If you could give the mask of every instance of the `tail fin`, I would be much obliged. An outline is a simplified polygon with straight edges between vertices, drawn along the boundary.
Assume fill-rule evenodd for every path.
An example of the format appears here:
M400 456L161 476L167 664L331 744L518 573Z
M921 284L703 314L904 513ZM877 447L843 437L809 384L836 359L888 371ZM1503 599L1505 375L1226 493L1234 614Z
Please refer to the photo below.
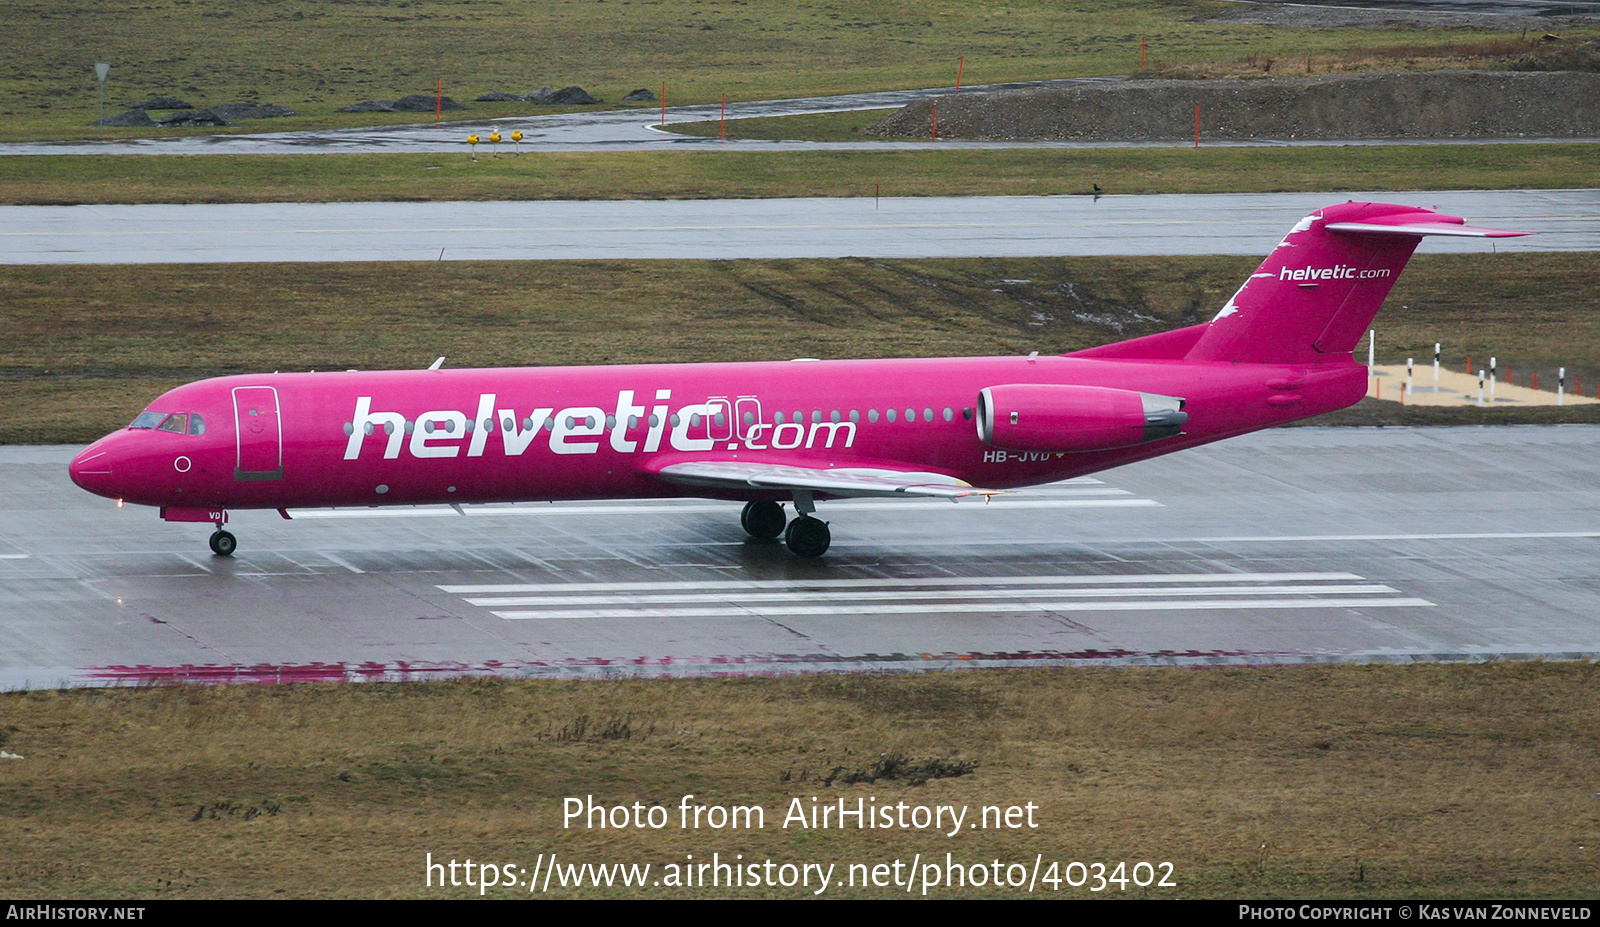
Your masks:
M1257 363L1315 364L1347 361L1423 236L1510 237L1528 233L1469 227L1462 219L1419 208L1387 204L1353 202L1325 208L1301 220L1220 311L1186 356L1188 360Z

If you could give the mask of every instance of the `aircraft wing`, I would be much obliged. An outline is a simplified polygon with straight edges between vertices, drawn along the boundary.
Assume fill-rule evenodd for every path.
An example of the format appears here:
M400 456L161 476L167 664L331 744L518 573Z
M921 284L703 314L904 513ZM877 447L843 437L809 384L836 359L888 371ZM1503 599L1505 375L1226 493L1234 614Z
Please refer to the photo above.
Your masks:
M743 461L693 461L670 464L655 471L661 479L681 485L743 490L815 491L841 497L944 497L955 501L961 497L987 496L1006 491L979 488L944 474L877 468L823 468Z

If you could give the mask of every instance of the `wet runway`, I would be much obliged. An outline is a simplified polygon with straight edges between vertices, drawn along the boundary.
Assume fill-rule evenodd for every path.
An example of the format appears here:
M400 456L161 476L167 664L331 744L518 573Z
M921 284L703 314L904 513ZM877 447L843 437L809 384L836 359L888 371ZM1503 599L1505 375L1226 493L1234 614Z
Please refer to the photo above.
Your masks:
M152 509L118 507L71 487L64 468L74 448L0 448L0 512L0 688L194 679L417 679L449 674L604 676L926 669L1090 663L1182 664L1600 657L1600 479L1600 426L1506 427L1446 429L1283 428L983 504L876 500L822 504L835 544L822 562L798 562L779 545L744 540L735 504L699 501L472 507L465 518L448 509L309 511L285 522L272 513L237 513L238 556L214 559L204 545L209 526L161 524Z
M735 200L380 203L0 207L0 264L104 264L305 261L827 258L848 257L1019 257L1070 255L1267 254L1297 218L1328 204L1355 198L1415 204L1462 216L1477 224L1540 232L1538 236L1500 242L1492 247L1509 250L1595 250L1600 247L1600 189L1511 191L1427 191L1322 193L937 198L835 198ZM1488 251L1483 242L1429 238L1422 252Z

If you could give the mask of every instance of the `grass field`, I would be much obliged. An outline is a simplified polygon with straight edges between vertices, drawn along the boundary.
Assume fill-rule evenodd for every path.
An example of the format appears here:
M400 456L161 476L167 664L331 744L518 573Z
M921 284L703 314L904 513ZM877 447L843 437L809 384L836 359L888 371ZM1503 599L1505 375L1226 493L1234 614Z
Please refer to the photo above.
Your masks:
M0 748L22 759L1 759L0 819L9 823L0 868L12 898L471 897L478 889L426 887L425 859L491 861L532 870L540 853L564 863L651 863L657 879L666 864L720 858L837 865L832 897L904 897L903 887L840 887L850 865L954 859L969 864L1171 861L1176 888L1111 888L1100 896L1191 898L1590 898L1599 875L1600 807L1594 797L1594 759L1600 744L1600 668L1586 664L1179 670L1074 670L730 680L229 686L0 694ZM781 826L792 799L894 805L1036 806L1033 826L968 830L953 838L922 830L824 830ZM619 830L563 826L563 798L590 796L602 805L662 804L672 815L669 827ZM697 803L762 807L765 828L682 830L675 815L685 794ZM559 889L552 897L808 897L806 889ZM1023 888L934 890L930 897L1025 898ZM1038 885L1041 897L1096 898L1089 889ZM925 784L882 764L886 757L924 768ZM495 887L489 897L522 897L527 888Z
M1206 20L1228 6L1199 0L1108 0L1076 6L1041 0L922 4L895 0L867 0L843 6L817 0L551 0L537 4L448 0L354 0L346 3L161 0L140 4L87 5L56 0L23 0L7 12L8 62L0 72L0 140L92 137L100 100L91 62L111 62L106 111L112 114L155 93L175 95L201 106L240 100L288 104L303 116L250 124L253 130L369 125L386 119L332 111L360 100L432 92L442 79L445 92L465 102L488 90L520 91L577 84L609 102L641 86L657 92L664 81L672 102L762 99L877 89L950 85L964 56L966 84L1136 71L1144 40L1151 70L1315 56L1336 60L1415 58L1462 47L1524 39L1519 33L1469 30L1295 29L1219 25ZM495 116L535 111L523 104L482 104L473 114ZM108 129L107 136L151 134L170 130Z
M1209 319L1259 261L1254 257L919 260L648 261L0 267L0 319L10 336L0 347L0 441L10 443L84 442L121 425L167 388L205 376L266 370L424 367L442 353L453 367L473 366L965 355L1068 351ZM1497 355L1502 365L1551 383L1557 365L1584 379L1589 394L1600 384L1600 327L1593 290L1600 254L1423 255L1413 260L1378 319L1382 363L1431 356L1434 341L1444 342L1446 366L1464 368L1466 355ZM1471 422L1506 420L1504 410L1464 410L1428 414L1428 421ZM1570 409L1561 420L1593 420L1593 411Z
M1267 148L1061 149L773 152L498 153L471 160L468 154L302 155L43 157L0 158L0 205L350 201L743 198L829 196L939 196L1085 194L1096 184L1113 194L1442 189L1568 189L1600 186L1600 144L1570 144Z

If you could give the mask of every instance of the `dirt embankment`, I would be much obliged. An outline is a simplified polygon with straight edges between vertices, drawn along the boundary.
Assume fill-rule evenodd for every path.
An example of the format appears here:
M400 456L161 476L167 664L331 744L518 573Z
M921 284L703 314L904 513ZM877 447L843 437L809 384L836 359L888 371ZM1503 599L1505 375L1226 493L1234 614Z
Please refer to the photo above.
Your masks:
M1199 105L1201 139L1528 138L1600 137L1600 74L1581 72L1440 71L1420 73L1375 73L1253 80L1135 80L1090 83L1066 88L958 94L912 103L867 130L875 135L928 138L936 102L938 135L942 138L1038 140L1147 141L1190 139L1195 133L1195 105Z

